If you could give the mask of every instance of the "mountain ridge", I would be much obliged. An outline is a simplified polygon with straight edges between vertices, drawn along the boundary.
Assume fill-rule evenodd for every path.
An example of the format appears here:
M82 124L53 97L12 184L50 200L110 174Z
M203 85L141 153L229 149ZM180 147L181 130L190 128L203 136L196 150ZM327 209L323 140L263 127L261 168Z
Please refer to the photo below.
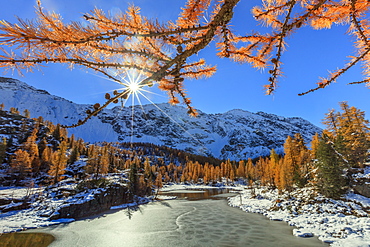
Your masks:
M68 132L89 142L105 141L110 142L147 142L159 145L165 145L197 154L212 156L217 158L237 160L268 155L272 147L280 154L283 150L283 144L287 136L300 132L307 143L315 133L322 130L305 119L298 117L285 117L263 112L254 113L241 109L233 109L224 113L208 114L198 110L199 116L195 118L188 115L185 108L177 105L173 106L167 103L162 103L155 105L144 105L140 107L134 107L134 121L132 121L132 107L117 107L110 109L105 109L85 124L76 128L69 129ZM33 117L43 116L43 118L52 122L68 125L74 124L85 116L85 111L93 106L86 104L77 104L58 96L51 95L47 91L38 89L16 79L0 77L0 103L4 103L6 108L15 107L22 111L27 108Z

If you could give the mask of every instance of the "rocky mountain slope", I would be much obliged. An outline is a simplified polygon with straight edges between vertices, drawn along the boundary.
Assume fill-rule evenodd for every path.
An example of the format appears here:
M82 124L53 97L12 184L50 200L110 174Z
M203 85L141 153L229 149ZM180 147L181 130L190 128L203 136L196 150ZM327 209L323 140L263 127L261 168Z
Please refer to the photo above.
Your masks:
M146 105L134 107L134 118L132 122L132 107L117 107L103 111L96 117L90 120L84 125L67 131L90 142L106 141L139 142L148 142L160 145L164 145L198 154L211 155L218 158L236 160L256 157L269 154L270 149L274 148L281 153L283 143L288 135L293 135L299 131L308 142L315 133L321 130L306 120L296 117L288 118L262 112L253 113L239 109L217 114L207 114L199 111L199 117L194 118L187 115L185 107L179 106L174 106L164 103L156 105ZM6 109L16 107L21 112L25 109L29 110L32 117L42 116L53 123L73 124L85 116L86 109L92 106L77 104L59 97L54 96L43 90L36 89L23 82L13 79L0 77L0 103L4 103Z

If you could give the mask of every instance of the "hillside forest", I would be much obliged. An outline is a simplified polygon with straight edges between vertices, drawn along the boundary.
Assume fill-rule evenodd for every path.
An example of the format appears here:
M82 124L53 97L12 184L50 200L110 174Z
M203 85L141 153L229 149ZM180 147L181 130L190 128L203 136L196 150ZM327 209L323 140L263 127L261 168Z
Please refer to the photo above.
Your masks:
M247 158L239 161L223 160L195 155L178 150L146 143L87 143L80 139L76 139L73 135L68 136L67 130L40 117L36 119L29 119L30 114L27 109L21 114L15 107L5 112L4 104L0 104L0 135L2 139L0 143L0 185L18 185L32 187L38 185L53 185L65 179L73 179L77 181L104 179L106 175L126 172L130 190L135 195L150 195L156 188L160 188L166 183L173 183L216 184L220 182L232 184L236 181L244 181L250 186L266 186L270 188L276 188L280 191L292 191L295 187L315 186L319 192L328 197L338 198L351 187L351 172L363 167L369 159L370 140L369 121L365 119L365 113L355 107L349 105L345 102L340 102L340 111L330 110L322 121L326 128L320 133L316 133L312 138L311 143L305 143L300 133L287 137L284 144L284 155L278 154L272 149L269 157L260 157L256 159Z

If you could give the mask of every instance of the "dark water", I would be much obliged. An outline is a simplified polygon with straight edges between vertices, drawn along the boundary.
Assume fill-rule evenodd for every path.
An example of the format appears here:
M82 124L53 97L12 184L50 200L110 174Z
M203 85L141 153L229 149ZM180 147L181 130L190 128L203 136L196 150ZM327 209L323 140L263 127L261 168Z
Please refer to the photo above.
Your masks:
M171 196L175 196L179 199L185 199L191 201L200 200L204 200L208 199L217 200L224 199L228 197L236 195L237 192L233 192L233 190L227 189L220 189L214 188L216 189L195 190L181 190L162 192L158 194L162 195Z
M153 202L135 209L127 209L105 214L98 217L45 228L31 230L26 232L41 232L53 235L56 239L49 246L114 246L147 247L158 246L162 247L219 246L225 247L252 246L276 247L283 246L296 247L313 246L328 246L315 238L305 239L293 236L292 229L286 223L271 221L260 215L246 213L238 209L229 207L226 200L210 200L214 199L221 199L231 195L229 191L212 189L193 193L188 191L168 192L162 194L167 195L176 195L180 199L165 201Z
M44 233L11 233L7 234L4 234L0 236L0 247L45 247L49 245L53 242L55 238L52 235Z

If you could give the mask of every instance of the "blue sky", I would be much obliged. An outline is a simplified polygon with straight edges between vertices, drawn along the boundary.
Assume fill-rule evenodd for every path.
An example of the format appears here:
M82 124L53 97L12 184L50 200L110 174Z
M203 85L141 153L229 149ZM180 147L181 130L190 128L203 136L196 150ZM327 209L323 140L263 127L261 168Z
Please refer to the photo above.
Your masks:
M363 85L345 85L350 82L362 80L361 70L360 66L353 68L335 83L326 88L304 96L296 95L315 87L319 77L326 77L329 71L343 66L348 60L347 56L354 54L351 37L346 34L346 26L338 26L328 30L315 31L307 26L288 39L288 47L282 58L284 77L280 79L279 88L273 96L265 96L262 86L267 83L269 75L266 71L260 71L252 68L247 64L238 64L225 59L217 58L214 43L198 54L198 58L205 58L208 63L218 67L217 73L212 77L207 79L186 81L185 86L195 108L207 113L219 113L234 109L241 109L253 112L262 111L288 117L298 116L304 118L321 127L321 121L330 108L339 109L338 102L347 101L351 105L370 113L370 105L368 101L370 94L370 90ZM37 88L43 89L77 103L91 104L104 101L105 92L115 89L119 85L96 76L94 72L77 69L72 71L63 65L54 65L43 68L41 72L25 73L23 77L15 73L7 72L1 76L17 78ZM82 15L90 11L96 6L104 10L114 12L127 9L128 3L133 3L141 8L144 15L162 20L175 20L185 0L78 0L42 0L42 4L46 10L53 11L61 14L65 21L83 21ZM251 7L261 2L257 0L242 0L236 8L232 25L237 34L243 35L255 31L266 31L255 22L250 12ZM16 16L29 19L35 18L34 8L37 0L14 0L3 2L0 11L0 19L16 23ZM150 95L151 100L156 103L167 102L166 94L157 89L152 89L157 95Z

